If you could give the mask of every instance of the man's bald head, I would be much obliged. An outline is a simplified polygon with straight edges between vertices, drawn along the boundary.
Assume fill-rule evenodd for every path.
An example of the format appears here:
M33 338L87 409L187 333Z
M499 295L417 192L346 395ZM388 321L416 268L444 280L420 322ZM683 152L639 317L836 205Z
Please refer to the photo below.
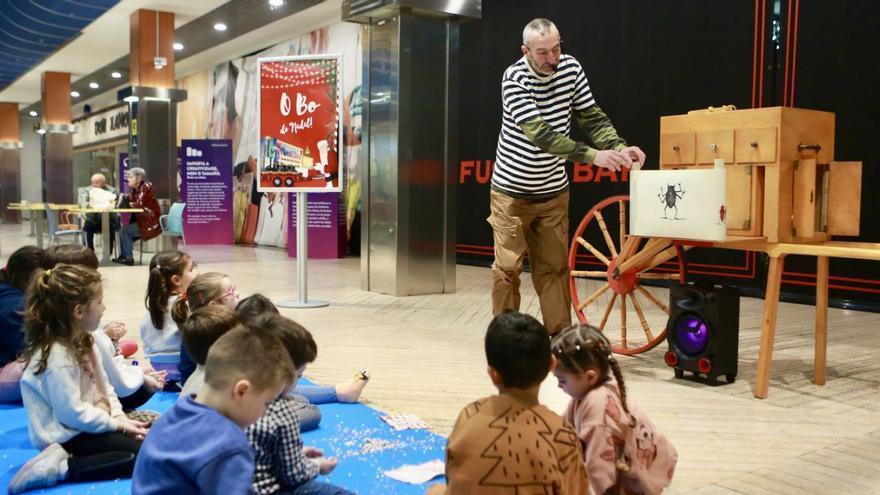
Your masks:
M107 181L104 175L100 173L95 173L97 174L92 175L90 181L92 187L101 188L106 187Z

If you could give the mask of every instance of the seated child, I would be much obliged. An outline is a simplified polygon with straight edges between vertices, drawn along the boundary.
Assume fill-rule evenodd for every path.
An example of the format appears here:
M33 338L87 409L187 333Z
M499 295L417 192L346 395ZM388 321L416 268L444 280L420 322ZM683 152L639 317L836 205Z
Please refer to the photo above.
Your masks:
M139 368L128 363L122 355L117 354L115 345L107 330L112 325L121 326L123 335L126 327L121 323L100 324L91 334L101 358L102 366L125 412L131 411L145 404L163 386L165 373ZM99 262L94 252L85 246L77 244L64 244L47 248L43 261L43 268L52 270L58 263L83 266L97 271ZM133 343L136 350L137 345Z
M338 460L334 458L325 458L321 450L311 447L304 447L301 437L296 401L283 394L269 404L264 415L245 430L254 452L256 466L252 491L258 495L282 493L295 495L322 494L347 495L353 493L342 488L316 479L318 474L328 474L336 467ZM309 363L314 361L317 354L317 347L310 333L292 320L271 313L253 319L248 323L252 328L265 330L279 338L296 368L296 379L300 377ZM295 379L287 391L287 396L297 387Z
M575 431L556 414L538 402L539 387L552 367L548 331L531 316L509 311L497 315L490 324L485 339L485 348L488 364L488 373L499 394L476 401L466 406L460 414L449 438L446 453L446 493L455 494L508 495L514 493L548 493L574 495L587 494L588 485L581 459L582 452ZM441 484L432 486L428 493L433 494L445 493Z
M40 268L44 254L44 250L34 246L24 246L11 254L6 265L0 272L0 403L12 403L21 401L21 392L19 384L25 365L18 357L25 348L23 328L24 324L23 317L25 292L35 270Z
M199 274L191 281L184 292L180 293L180 297L170 306L170 315L175 325L181 329L191 312L206 305L221 304L234 309L239 300L239 295L236 287L227 275L216 272ZM195 371L197 364L189 354L186 347L181 345L179 352L179 359L178 368L180 372L181 385L184 385Z
M99 266L98 258L91 249L79 244L57 244L45 249L42 265L42 269L51 269L57 264L76 264L97 270ZM115 354L122 354L126 359L138 350L138 344L134 340L128 339L120 340L128 332L124 324L120 322L110 322L101 325L101 329L112 341ZM90 253L83 252L87 249Z
M177 324L171 317L171 308L181 295L185 293L189 285L198 274L198 267L188 254L175 250L170 250L158 253L150 260L148 285L146 293L146 299L148 312L143 319L140 328L140 333L144 348L144 355L156 370L166 371L170 390L175 390L171 384L181 382L180 372L178 366L180 359L181 339Z
M572 399L563 417L573 425L584 445L584 462L593 493L605 493L613 489L629 493L657 494L670 483L677 460L677 453L666 437L661 434L642 411L628 398L622 375L606 336L592 326L579 324L565 329L551 339L551 350L558 363L554 371L560 386Z
M101 276L97 271L74 265L63 265L35 274L28 290L25 315L27 339L27 347L23 355L27 365L20 385L28 422L28 432L31 444L42 451L19 470L8 485L9 493L19 493L30 489L52 486L62 481L76 481L111 480L130 476L143 438L146 433L145 424L126 417L105 373L91 333L97 328L104 310Z
M225 305L215 304L210 304L196 309L189 317L182 327L183 343L189 354L197 364L197 368L184 385L180 397L198 394L204 383L204 365L210 348L218 338L237 325L239 321L236 313ZM321 419L321 414L317 407L304 399L295 399L298 416L301 422L302 431L309 431L318 427Z
M353 381L330 386L322 385L301 385L297 387L295 396L304 399L313 404L322 404L338 402L343 403L352 403L357 402L370 377L367 370L360 370ZM261 294L255 294L241 300L236 307L240 320L245 323L258 316L267 313L280 314L275 305L267 298ZM309 430L304 426L303 431Z
M196 364L196 369L186 382L180 394L180 398L198 394L204 383L204 368L210 348L220 337L236 326L239 322L236 312L226 306L211 304L197 309L191 313L185 323L180 327L184 346Z
M264 331L237 327L218 339L210 349L205 366L205 385L196 397L188 396L177 402L155 423L143 445L135 466L132 484L132 494L177 494L181 493L234 494L250 494L254 471L254 456L243 429L258 420L266 410L266 405L277 398L295 379L295 369L283 345L273 336Z

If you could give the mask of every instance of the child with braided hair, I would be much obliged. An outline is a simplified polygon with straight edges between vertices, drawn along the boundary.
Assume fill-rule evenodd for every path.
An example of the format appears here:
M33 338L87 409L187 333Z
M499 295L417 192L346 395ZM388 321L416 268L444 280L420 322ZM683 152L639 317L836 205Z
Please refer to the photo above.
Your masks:
M168 250L156 254L150 261L148 285L145 297L145 304L148 311L141 323L140 332L145 355L155 370L167 372L166 380L166 389L175 390L172 384L184 381L179 368L181 363L181 336L177 325L171 316L171 307L186 291L193 280L198 274L198 266L188 254L177 250Z
M633 493L658 494L670 483L677 460L677 453L667 438L660 433L643 412L628 399L622 374L607 337L590 325L578 324L566 328L551 339L551 351L557 363L553 372L562 390L573 398L562 417L574 426L584 447L584 459L591 494L620 493Z

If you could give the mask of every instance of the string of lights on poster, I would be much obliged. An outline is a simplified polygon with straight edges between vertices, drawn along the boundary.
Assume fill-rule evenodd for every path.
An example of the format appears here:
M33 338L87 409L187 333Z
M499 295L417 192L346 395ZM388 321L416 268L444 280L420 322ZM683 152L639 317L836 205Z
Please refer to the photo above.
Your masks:
M260 82L259 102L260 114L260 145L258 190L265 192L341 192L343 176L340 169L342 161L342 132L341 53L302 56L268 57L258 59Z

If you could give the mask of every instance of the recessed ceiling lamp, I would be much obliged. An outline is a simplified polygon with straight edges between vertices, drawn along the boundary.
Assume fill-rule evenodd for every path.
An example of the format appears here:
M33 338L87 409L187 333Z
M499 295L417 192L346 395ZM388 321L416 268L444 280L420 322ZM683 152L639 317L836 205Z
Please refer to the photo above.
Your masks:
M111 77L115 79L120 79L122 76L121 72L115 71L111 73Z
M279 7L283 6L284 2L284 0L269 0L269 5L272 7Z
M226 31L227 29L227 25L223 23L219 22L217 23L215 23L213 27L216 31Z
M35 117L39 115L38 114L36 111L32 110L28 112L31 117Z
M178 42L174 42L173 44L173 48L175 51L179 51L184 49L184 45L182 43Z
M101 86L96 82L90 82L89 85L90 88L93 89L97 89Z
M80 97L80 93L79 92L74 90L75 91L71 91L70 94L72 97L76 98Z

